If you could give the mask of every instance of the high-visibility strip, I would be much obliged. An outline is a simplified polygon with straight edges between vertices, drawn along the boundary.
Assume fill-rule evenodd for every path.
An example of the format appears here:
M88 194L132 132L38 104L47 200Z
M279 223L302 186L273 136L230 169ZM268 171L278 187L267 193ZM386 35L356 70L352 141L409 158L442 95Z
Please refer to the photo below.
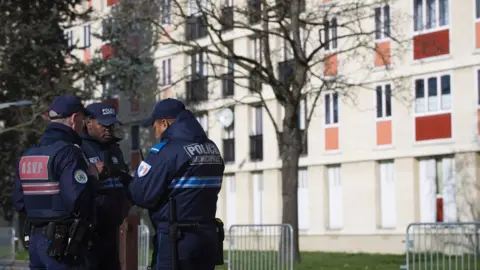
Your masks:
M123 186L119 179L109 179L102 182L101 190L102 189L107 189L118 188L122 188Z
M48 182L44 183L30 183L22 184L22 187L24 195L45 195L58 194L60 191L59 183L57 182Z
M176 179L171 182L169 186L170 189L187 188L217 188L221 187L222 181L222 177L216 176L212 176L210 177L194 177L182 178Z

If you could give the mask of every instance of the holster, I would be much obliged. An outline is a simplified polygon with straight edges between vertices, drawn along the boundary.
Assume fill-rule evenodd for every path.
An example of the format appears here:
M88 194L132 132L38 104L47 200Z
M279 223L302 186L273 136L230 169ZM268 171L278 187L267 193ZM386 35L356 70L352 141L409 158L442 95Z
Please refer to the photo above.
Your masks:
M64 254L68 256L69 255L75 257L79 255L82 248L88 248L89 241L92 236L92 224L82 219L75 219L69 229L69 240L65 250Z
M216 229L218 242L218 246L217 255L215 258L215 265L223 265L224 263L223 243L223 242L225 238L224 224L222 220L218 218L216 218L215 221L216 225Z
M32 231L32 225L30 221L26 220L25 221L23 231L23 236L25 248L29 249L29 238Z
M45 235L49 244L47 251L47 256L60 260L63 258L68 242L68 226L64 224L60 224L53 222L49 222L46 228Z

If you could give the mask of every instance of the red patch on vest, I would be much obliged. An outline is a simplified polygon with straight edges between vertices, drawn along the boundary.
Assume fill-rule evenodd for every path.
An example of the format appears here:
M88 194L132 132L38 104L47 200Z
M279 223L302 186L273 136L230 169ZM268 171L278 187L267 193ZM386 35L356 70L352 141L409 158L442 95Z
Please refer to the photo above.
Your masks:
M48 166L49 156L28 156L26 157L22 157L20 161L18 170L19 172L19 176L20 180L48 180L49 178Z

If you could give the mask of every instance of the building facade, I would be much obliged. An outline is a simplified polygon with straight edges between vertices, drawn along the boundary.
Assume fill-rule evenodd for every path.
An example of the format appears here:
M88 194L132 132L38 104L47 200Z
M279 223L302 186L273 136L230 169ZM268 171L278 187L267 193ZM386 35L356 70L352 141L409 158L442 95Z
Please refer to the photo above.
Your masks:
M480 212L470 206L478 204L477 186L480 182L479 164L480 104L480 0L465 0L460 3L448 0L409 0L376 7L372 11L377 19L365 25L382 29L374 38L375 47L388 54L396 50L395 43L388 37L385 18L394 23L393 15L402 13L410 15L396 26L410 39L408 50L400 56L389 55L386 61L380 61L378 53L370 52L373 67L369 80L372 91L356 91L354 104L337 93L326 91L315 105L308 95L300 110L302 115L314 108L299 169L298 202L301 250L398 253L404 252L405 231L408 223L468 220L478 219ZM203 84L188 79L183 83L173 84L190 73L205 75L211 72L203 54L187 54L174 46L164 45L155 53L160 83L156 99L174 97L195 99L201 103L195 108L199 120L211 139L217 143L226 161L224 184L219 197L218 214L228 227L234 224L269 224L281 222L282 197L281 192L281 164L273 121L281 125L283 112L270 89L264 85L264 98L270 114L258 102L247 89L231 82L228 78L207 84L209 90L198 87ZM134 170L139 160L139 149L146 148L154 142L148 130L143 129L137 124L151 111L153 100L136 103L116 95L120 118L126 123L125 138L122 146L126 157ZM235 52L253 57L260 55L257 41L238 32L231 35ZM351 70L350 64L332 50L333 67L324 72L342 73ZM222 127L217 120L218 112L228 106L234 113L234 123L227 128ZM94 8L103 11L116 4L109 0L91 0ZM197 31L189 37L208 44L205 32ZM162 19L167 29L172 20L171 12L164 11ZM300 128L305 129L305 117L301 117ZM190 93L190 85L196 85L196 93ZM332 1L308 4L329 5ZM165 0L165 7L172 7L170 0ZM403 77L401 86L393 81ZM232 3L227 3L224 12L231 8ZM86 28L75 35L80 38ZM244 103L233 102L246 98ZM226 75L230 67L227 62ZM105 44L96 44L97 48Z

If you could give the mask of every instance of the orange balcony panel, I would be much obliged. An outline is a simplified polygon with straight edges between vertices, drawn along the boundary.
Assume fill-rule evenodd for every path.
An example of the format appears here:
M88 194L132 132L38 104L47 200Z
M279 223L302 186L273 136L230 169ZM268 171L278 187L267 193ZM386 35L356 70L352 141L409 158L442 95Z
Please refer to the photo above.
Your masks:
M476 48L480 49L480 22L477 22L475 26L476 38L475 36L476 44Z
M84 51L84 62L87 64L89 64L91 59L90 48L86 48Z
M337 127L327 127L329 128L325 128L325 149L328 150L338 150L339 148L339 128Z
M119 102L118 98L110 98L112 99L107 99L103 101L103 103L112 105L115 109L118 115L119 109Z
M452 124L451 113L440 114L427 116L419 116L415 118L415 131L416 141L420 141L440 139L446 139L452 137Z
M107 0L107 6L111 6L119 3L121 1L117 0Z
M88 0L88 8L91 8L92 6L92 0Z
M477 112L477 134L480 135L480 109L478 109Z
M416 60L443 55L450 54L449 33L449 29L423 34L416 35L413 40L414 46L414 59Z
M387 66L391 65L391 42L389 41L383 41L385 42L380 42L375 44L375 66L378 67L383 66Z
M131 150L131 162L130 164L131 170L137 170L138 167L141 162L141 157L140 150Z
M333 76L337 75L338 71L338 58L337 54L332 54L325 57L324 64L324 76Z
M109 45L103 45L101 51L102 49L102 59L104 60L112 57L113 55L113 48Z
M390 120L385 120L383 121L378 121L376 124L376 140L377 146L390 145L392 144L392 121Z

